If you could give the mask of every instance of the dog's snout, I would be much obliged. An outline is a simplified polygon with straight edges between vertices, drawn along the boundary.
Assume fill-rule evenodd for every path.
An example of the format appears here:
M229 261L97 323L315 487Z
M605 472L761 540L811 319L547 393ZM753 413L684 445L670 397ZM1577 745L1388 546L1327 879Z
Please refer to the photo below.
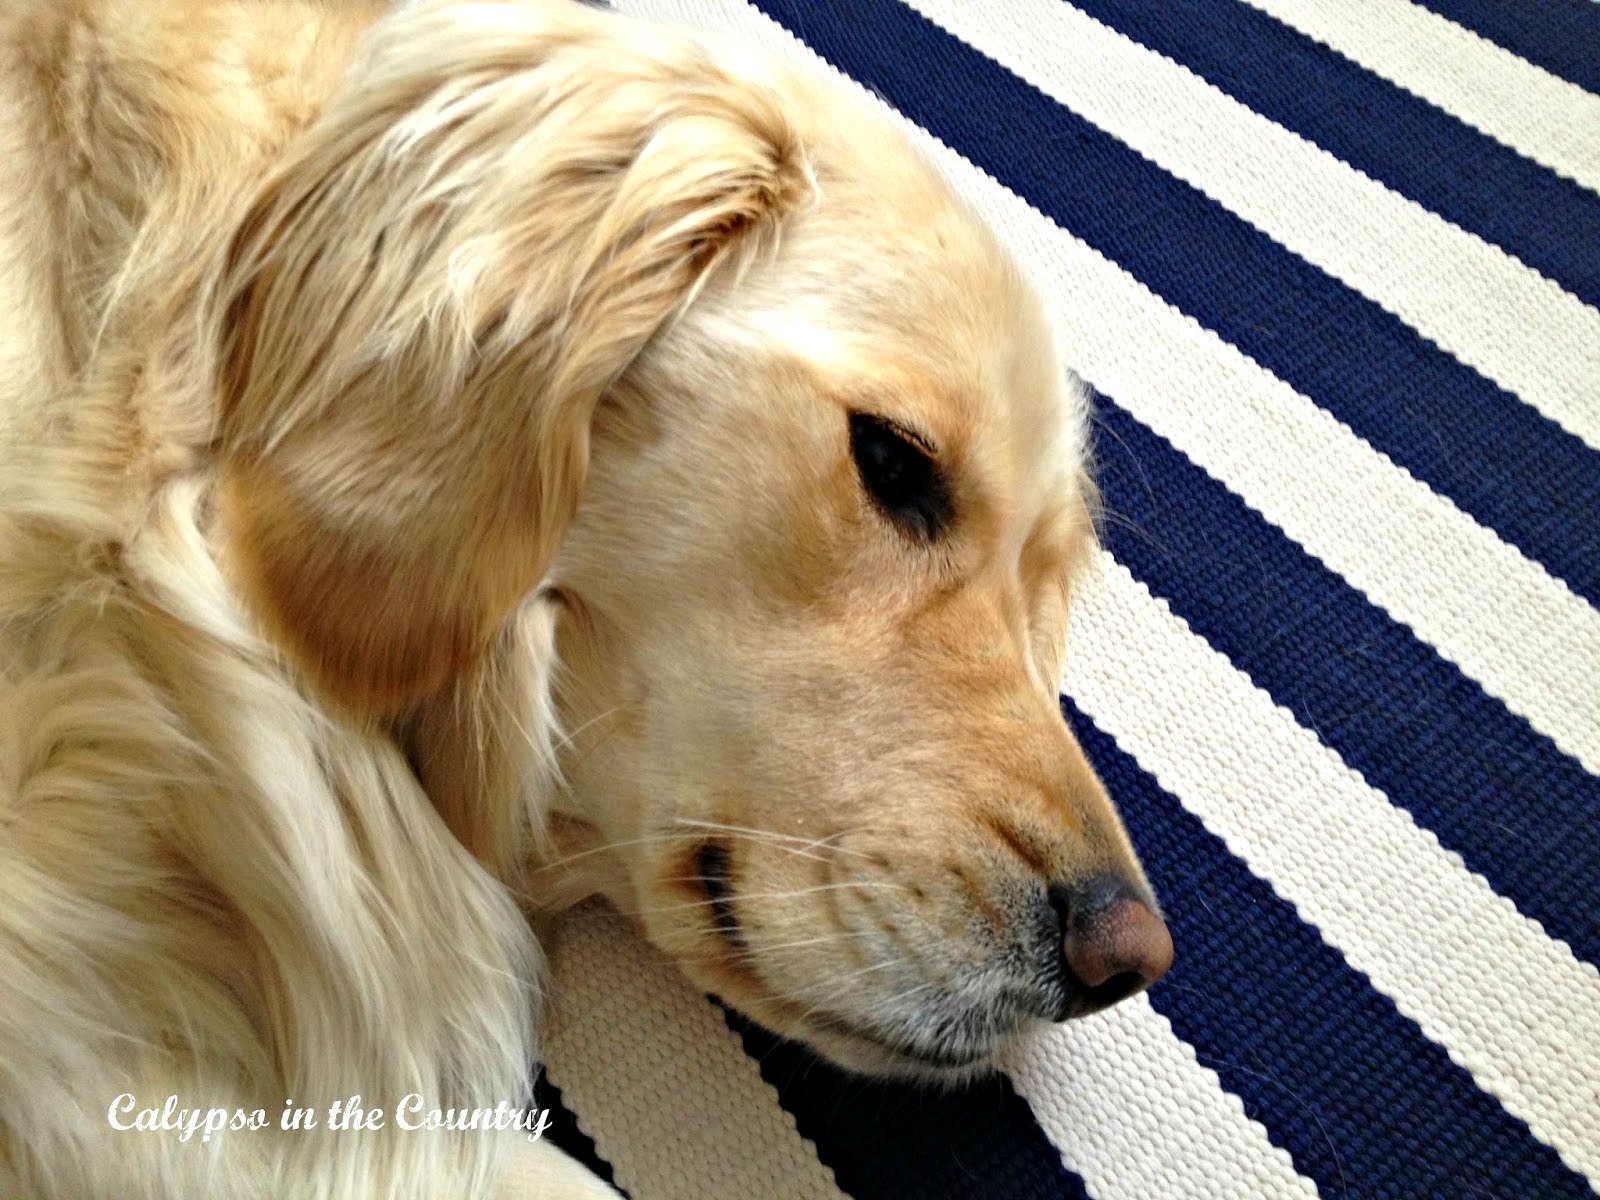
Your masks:
M1173 962L1174 946L1164 921L1130 884L1114 876L1100 876L1081 885L1051 887L1050 902L1058 917L1062 967L1065 972L1071 1015L1082 1015L1101 1010L1149 987L1165 974Z

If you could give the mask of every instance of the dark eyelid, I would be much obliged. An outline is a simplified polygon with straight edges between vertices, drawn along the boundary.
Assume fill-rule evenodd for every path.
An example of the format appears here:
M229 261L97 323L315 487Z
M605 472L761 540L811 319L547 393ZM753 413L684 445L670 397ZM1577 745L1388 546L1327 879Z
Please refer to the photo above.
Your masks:
M924 453L938 465L939 453L936 443L921 432L893 418L882 416L874 417L886 427L911 443Z

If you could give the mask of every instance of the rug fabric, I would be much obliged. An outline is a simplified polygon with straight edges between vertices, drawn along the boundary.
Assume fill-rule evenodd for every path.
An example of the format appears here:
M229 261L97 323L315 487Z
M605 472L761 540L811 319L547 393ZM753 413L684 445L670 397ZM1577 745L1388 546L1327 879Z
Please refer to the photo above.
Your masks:
M1223 1197L1589 1197L1600 1191L1600 184L1600 5L1590 0L1253 0L913 0L615 0L619 10L736 35L838 76L893 112L1038 281L1068 360L1097 390L1097 468L1111 517L1076 615L1062 708L1121 807L1172 925L1178 964L1148 996L1042 1035L1014 1052L1001 1079L949 1095L852 1079L699 996L606 910L583 910L560 944L543 1101L560 1106L559 1139L638 1200L888 1200Z

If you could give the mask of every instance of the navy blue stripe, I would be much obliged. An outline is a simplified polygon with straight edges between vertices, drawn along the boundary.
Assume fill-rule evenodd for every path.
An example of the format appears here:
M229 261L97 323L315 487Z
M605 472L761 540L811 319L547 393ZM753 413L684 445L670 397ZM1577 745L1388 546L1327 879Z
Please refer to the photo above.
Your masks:
M1411 331L1408 326L1034 89L905 7L887 0L752 0L822 54L1171 301L1343 420L1362 436L1595 602L1600 604L1600 537L1591 516L1600 509L1600 454Z
M1418 0L1422 5L1556 75L1590 91L1600 94L1600 7L1591 0L1539 0L1535 3L1508 2L1504 0Z
M561 1091L549 1080L544 1068L539 1066L534 1085L534 1105L550 1110L551 1125L544 1136L570 1157L581 1163L625 1196L630 1195L615 1181L612 1166L600 1156L596 1144L579 1126L575 1114L566 1106Z
M1065 698L1062 705L1086 752L1119 804L1166 911L1176 947L1175 966L1151 994L1152 1003L1222 1080L1326 1197L1522 1197L1594 1199L1584 1179L1566 1168L1553 1150L1535 1140L1524 1123L1508 1114L1386 997L1379 993L1262 881L1254 876L1191 814Z
M1188 0L1180 4L1152 5L1141 0L1073 0L1077 7L1129 37L1178 62L1260 114L1314 142L1371 177L1512 254L1590 304L1600 307L1600 195L1539 165L1258 10L1235 0Z
M782 1040L726 1008L724 1014L805 1138L810 1139L844 1191L859 1200L1088 1200L1083 1181L1063 1166L1060 1155L1006 1079L997 1077L954 1091L868 1079L844 1073L799 1046Z
M1589 962L1600 962L1600 838L1600 782L1432 649L1126 412L1102 397L1098 417L1099 481L1110 512L1105 538L1112 553L1201 635L1373 784L1461 855L1467 866Z

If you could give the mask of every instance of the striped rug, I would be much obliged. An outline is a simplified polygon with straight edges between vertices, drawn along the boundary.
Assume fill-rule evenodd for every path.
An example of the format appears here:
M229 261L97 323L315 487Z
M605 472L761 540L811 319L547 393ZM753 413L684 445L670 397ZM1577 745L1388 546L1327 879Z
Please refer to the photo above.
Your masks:
M616 0L622 10L733 33L845 78L891 110L1040 281L1068 358L1097 389L1101 481L1114 516L1077 616L1062 707L1121 806L1171 920L1178 965L1149 996L1043 1035L1013 1054L1004 1077L966 1093L932 1093L849 1078L700 997L604 910L585 911L561 943L544 1101L562 1104L561 1138L638 1200L1011 1200L1023 1197L1495 1197L1548 1200L1600 1192L1600 280L1600 5L1582 0L914 0Z

